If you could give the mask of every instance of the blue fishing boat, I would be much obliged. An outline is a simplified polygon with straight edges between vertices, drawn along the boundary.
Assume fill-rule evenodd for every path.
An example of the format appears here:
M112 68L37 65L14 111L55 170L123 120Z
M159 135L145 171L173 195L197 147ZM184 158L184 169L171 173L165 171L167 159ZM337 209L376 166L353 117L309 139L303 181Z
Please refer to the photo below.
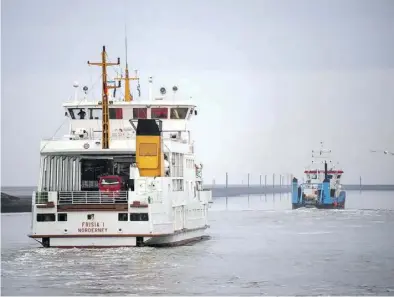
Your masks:
M344 172L343 170L338 168L329 158L331 151L330 149L325 149L322 141L320 150L312 150L312 165L305 169L305 181L300 183L297 178L294 177L292 181L292 206L294 210L301 207L309 207L329 209L341 209L345 208L346 195L346 191L342 190L341 179Z

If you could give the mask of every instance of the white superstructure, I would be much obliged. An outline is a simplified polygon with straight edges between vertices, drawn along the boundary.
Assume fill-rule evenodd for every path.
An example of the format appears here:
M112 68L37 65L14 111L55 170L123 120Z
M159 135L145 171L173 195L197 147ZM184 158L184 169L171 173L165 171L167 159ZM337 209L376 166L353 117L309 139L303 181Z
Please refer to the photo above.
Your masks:
M65 114L70 122L68 134L61 138L43 139L40 145L40 172L37 192L33 193L31 238L37 239L46 247L104 247L179 244L202 238L208 225L208 209L213 196L210 190L203 190L202 165L196 162L192 135L187 123L197 114L196 106L187 101L183 102L165 98L165 90L161 89L162 96L157 101L154 97L144 101L135 101L130 95L121 100L109 100L108 91L110 87L103 83L103 99L92 101L76 98L64 104ZM139 120L152 119L160 129L160 136L137 135ZM102 186L116 185L122 188L115 190L99 188L99 180L105 176ZM160 148L156 148L155 143L146 143L149 137L161 143ZM154 170L159 173L154 176L147 176L144 172ZM128 94L128 73L126 73L126 90ZM103 82L106 81L107 74L103 72ZM118 184L116 178L120 178L122 182ZM105 121L105 112L109 114Z

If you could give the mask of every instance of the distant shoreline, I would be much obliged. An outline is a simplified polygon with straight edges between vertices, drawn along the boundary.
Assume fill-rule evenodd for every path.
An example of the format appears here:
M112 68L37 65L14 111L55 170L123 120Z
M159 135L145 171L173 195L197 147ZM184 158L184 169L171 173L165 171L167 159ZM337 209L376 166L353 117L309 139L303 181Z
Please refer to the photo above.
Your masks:
M229 185L226 189L225 185L210 185L205 187L205 189L212 189L212 197L232 197L248 195L290 193L290 186L284 186L281 187L278 185L274 187L272 185L262 186L250 185L249 187L246 185ZM32 195L14 195L3 192L1 192L1 213L14 213L31 212L32 202ZM360 185L344 185L343 190L354 191L394 191L394 185L362 185L360 189Z

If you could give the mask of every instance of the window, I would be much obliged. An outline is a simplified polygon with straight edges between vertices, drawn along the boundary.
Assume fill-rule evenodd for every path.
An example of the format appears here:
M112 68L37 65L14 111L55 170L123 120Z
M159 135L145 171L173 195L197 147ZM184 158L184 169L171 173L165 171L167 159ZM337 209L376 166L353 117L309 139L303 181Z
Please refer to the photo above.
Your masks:
M112 177L105 177L101 179L101 185L118 185L120 183L118 178Z
M56 218L55 214L51 213L47 213L49 214L37 214L37 222L42 222L55 221L56 219Z
M89 119L96 119L101 120L102 118L102 109L100 108L90 108L89 111Z
M123 109L121 108L109 108L109 119L123 119ZM89 111L89 119L94 119L101 120L102 118L102 108L90 108Z
M88 214L87 216L87 220L94 220L94 214Z
M188 113L188 108L182 107L178 108L171 108L170 117L172 119L185 119Z
M58 213L58 219L56 220L61 221L67 221L67 213Z
M131 213L130 216L130 221L149 221L149 218L148 213Z
M340 179L341 177L341 175L339 175L338 174L337 179Z
M123 109L121 108L110 108L109 111L109 119L123 119Z
M156 107L158 108L152 108L151 111L151 118L154 119L164 119L168 118L168 108L160 108Z
M69 114L72 119L86 119L86 112L84 108L69 108L68 110Z
M118 221L128 221L128 213L118 213Z
M133 108L133 119L146 119L147 117L147 108Z
M35 203L38 204L46 204L48 201L48 192L36 192L35 195Z
M68 113L72 119L75 119L74 110L75 109L69 108L68 111Z

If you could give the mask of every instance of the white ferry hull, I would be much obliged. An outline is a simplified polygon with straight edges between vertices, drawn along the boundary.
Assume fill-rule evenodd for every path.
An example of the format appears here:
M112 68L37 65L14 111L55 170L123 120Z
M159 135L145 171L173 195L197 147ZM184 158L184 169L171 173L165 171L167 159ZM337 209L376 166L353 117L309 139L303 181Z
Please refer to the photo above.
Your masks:
M201 228L192 230L186 230L178 232L175 233L170 235L159 237L152 237L145 242L145 246L169 246L184 245L189 243L198 241L202 240L208 236L206 234L205 236L205 231L206 227L203 227L205 228Z
M121 236L112 236L108 237L100 236L72 237L74 236L49 237L48 246L43 245L50 248L107 248L130 247L136 247L141 245L137 243L137 236L119 235ZM155 247L168 246L175 246L188 244L192 242L200 241L206 238L205 231L206 227L188 230L187 229L175 232L172 234L149 237L143 237L143 242L141 246L151 246Z
M202 163L196 161L194 149L195 143L187 124L197 113L196 105L186 102L166 100L162 96L158 102L140 102L132 100L113 100L107 94L109 87L107 83L105 66L114 64L105 62L106 52L103 46L102 62L89 65L103 65L102 82L102 100L89 100L85 98L80 102L76 99L64 104L65 114L70 120L69 133L60 139L46 139L41 141L39 179L36 192L32 195L32 217L30 237L40 242L43 247L70 248L94 248L180 245L203 239L208 222L208 213L209 205L212 201L212 192L203 187ZM161 88L161 93L165 94L165 88ZM174 95L177 89L174 85ZM127 84L129 80L124 78Z
M120 247L136 247L136 237L97 237L74 237L50 238L50 247L59 248L104 248L115 247L113 248Z

